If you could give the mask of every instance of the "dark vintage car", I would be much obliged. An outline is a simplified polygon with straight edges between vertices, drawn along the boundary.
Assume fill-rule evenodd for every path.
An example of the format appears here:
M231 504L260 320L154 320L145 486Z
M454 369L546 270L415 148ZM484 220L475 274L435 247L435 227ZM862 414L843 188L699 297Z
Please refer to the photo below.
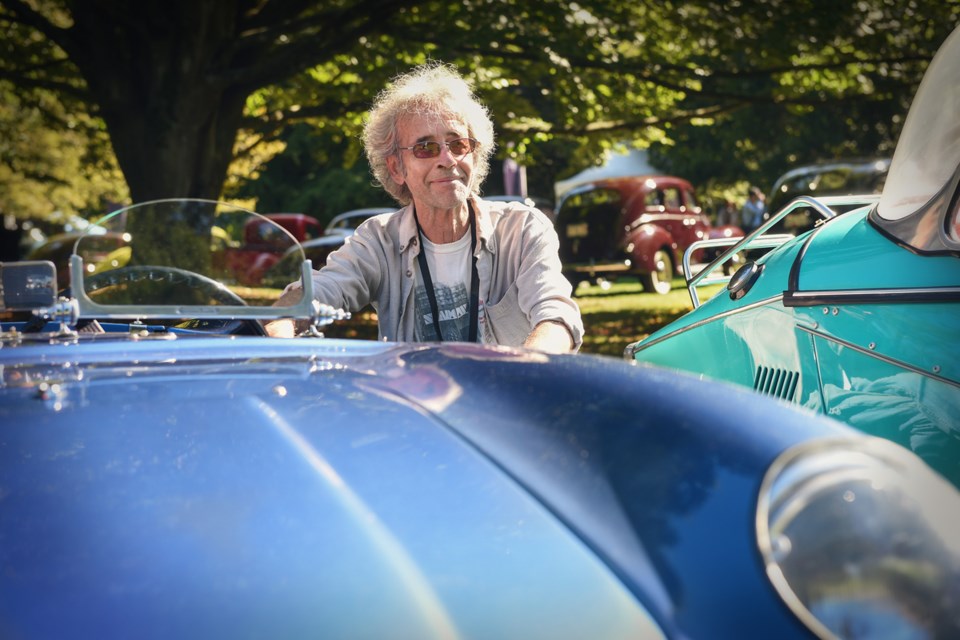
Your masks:
M551 638L706 638L957 637L960 632L960 551L956 534L960 495L903 448L743 389L603 357L544 353L468 343L408 344L317 338L341 312L312 302L311 263L299 265L307 301L281 308L209 272L211 240L198 231L264 217L218 203L159 201L132 207L101 224L132 235L130 262L119 269L88 275L80 255L72 257L72 298L56 300L54 266L43 262L0 265L4 308L30 317L3 323L0 337L0 635L7 638ZM307 319L314 329L295 339L265 338L260 322L281 317Z
M362 223L371 217L384 213L388 213L396 210L396 207L367 207L363 208L353 209L336 215L325 228L324 235L331 236L335 235L346 236L351 235ZM314 265L317 269L319 264L315 261Z
M626 358L683 370L744 386L838 419L868 433L886 438L914 451L955 485L960 486L960 131L957 111L943 106L960 104L960 31L954 31L932 63L909 111L881 196L812 198L803 196L771 218L752 235L724 252L727 257L764 241L763 235L798 206L818 211L826 222L797 237L791 237L762 257L743 266L722 291L698 307L697 286L724 280L714 275L719 261L689 280L696 309L627 349ZM836 210L857 208L837 215Z
M891 162L891 158L867 158L863 159L847 159L816 163L795 168L782 175L775 183L767 200L767 212L763 215L766 221L799 196L812 196L820 198L827 196L877 194L881 193ZM767 233L783 233L796 235L811 229L823 218L810 207L796 205L788 216L782 218L769 229Z
M691 184L681 178L658 175L603 179L576 187L562 196L558 208L556 224L560 240L560 256L567 276L575 286L580 282L599 279L611 280L628 275L638 277L646 291L666 294L672 287L671 281L678 272L684 250L696 241L714 238L742 237L744 232L737 226L714 227L698 205ZM701 252L693 257L698 262L703 261L709 254Z
M30 261L50 261L57 267L57 283L59 288L63 289L69 286L69 260L78 239L85 236L84 249L84 264L89 274L108 266L114 268L125 265L129 255L129 236L119 233L103 233L95 236L92 234L75 231L58 234L47 238L44 242L27 253L23 259Z
M328 256L343 245L346 239L353 234L357 227L369 218L380 214L394 212L396 208L380 207L370 207L350 210L335 216L325 228L324 234L296 245L288 246L280 259L268 268L263 277L263 282L269 286L282 287L290 282L290 273L296 274L304 257L311 260L314 268L319 269L325 264Z

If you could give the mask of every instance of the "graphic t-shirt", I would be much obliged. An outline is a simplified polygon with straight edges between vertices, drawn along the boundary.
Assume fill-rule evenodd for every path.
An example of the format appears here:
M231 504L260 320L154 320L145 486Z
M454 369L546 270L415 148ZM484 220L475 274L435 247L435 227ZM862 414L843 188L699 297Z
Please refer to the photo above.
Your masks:
M422 237L422 249L425 254L436 297L443 341L467 341L469 337L470 311L470 300L469 291L471 279L471 238L469 232L458 241L446 244L435 244ZM418 264L415 294L417 340L426 342L442 340L436 334L431 307L423 277ZM478 331L478 341L482 341L482 331Z

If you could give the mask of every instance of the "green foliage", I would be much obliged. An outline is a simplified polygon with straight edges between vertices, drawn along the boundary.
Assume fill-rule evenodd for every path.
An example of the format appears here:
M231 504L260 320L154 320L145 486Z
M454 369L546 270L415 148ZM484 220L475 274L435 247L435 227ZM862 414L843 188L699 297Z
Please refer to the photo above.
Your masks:
M67 214L81 213L90 219L103 215L112 202L118 202L126 198L126 188L109 146L109 140L96 121L81 114L69 114L53 92L39 89L28 92L14 92L8 83L0 82L0 214L12 214L18 219L51 220L57 211ZM51 121L51 114L64 123L62 127Z
M935 0L705 0L659 3L627 3L611 0L521 2L517 0L345 0L290 3L231 0L203 3L116 3L105 13L97 3L0 0L0 77L20 91L46 91L71 105L43 123L67 144L43 143L40 125L3 111L1 128L33 131L34 166L0 177L0 203L10 202L13 190L69 201L51 188L84 171L56 155L73 146L85 147L81 157L109 158L109 148L93 132L74 139L68 121L86 120L90 132L105 126L133 196L217 196L226 182L228 194L251 193L269 207L328 212L351 192L368 204L357 139L365 109L390 78L429 58L459 66L491 108L497 126L500 159L509 155L531 167L533 191L545 195L549 183L598 162L604 151L619 143L652 148L654 163L721 193L751 182L765 185L794 164L820 158L888 152L927 61L960 18L958 3ZM319 152L298 147L291 125L306 123L323 135L305 137ZM104 198L117 196L117 188L90 184ZM343 155L317 163L325 148ZM287 142L286 160L270 160L283 146ZM226 181L229 166L241 173ZM96 194L79 197L89 206Z
M241 199L256 199L258 210L265 212L299 212L314 216L324 224L336 215L350 209L373 206L391 206L395 204L387 193L374 183L365 159L354 154L356 142L340 133L329 132L325 129L317 131L306 124L291 126L284 136L286 147L284 152L268 161L263 167L256 180L241 182L236 191L227 195ZM344 159L352 155L356 158L352 165L345 165Z
M727 9L708 3L698 10L701 25L708 27L697 39L691 30L687 36L698 43L688 61L711 71L705 74L702 93L687 95L682 105L690 110L708 104L718 105L717 114L701 122L693 119L669 127L668 140L649 149L652 164L683 175L698 185L708 204L737 192L742 200L750 183L768 191L777 177L791 168L820 160L891 155L904 117L929 58L960 20L960 6L954 3L883 0L844 2L807 0L803 2L764 2L765 11L759 12L755 3L731 3Z

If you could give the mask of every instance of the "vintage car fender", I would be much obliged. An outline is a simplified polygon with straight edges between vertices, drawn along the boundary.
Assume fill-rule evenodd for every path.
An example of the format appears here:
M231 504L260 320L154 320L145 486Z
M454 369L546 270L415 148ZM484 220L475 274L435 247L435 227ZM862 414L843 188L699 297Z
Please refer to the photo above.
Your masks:
M262 282L264 274L274 265L280 260L280 255L277 254L264 252L257 255L253 262L246 271L244 282L253 286L258 285Z
M650 223L642 223L633 228L626 234L624 242L624 251L630 257L634 271L651 272L657 269L657 260L656 253L661 250L667 250L675 270L677 266L676 244L671 234L658 225Z

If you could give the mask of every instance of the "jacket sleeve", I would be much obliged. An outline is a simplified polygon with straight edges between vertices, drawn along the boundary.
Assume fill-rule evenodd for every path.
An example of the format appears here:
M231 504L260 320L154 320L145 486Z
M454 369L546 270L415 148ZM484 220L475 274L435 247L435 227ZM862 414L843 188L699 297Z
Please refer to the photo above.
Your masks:
M376 228L367 221L358 227L354 234L346 239L344 245L329 255L326 264L319 270L314 270L312 279L315 299L324 304L354 312L358 311L375 299L380 286L383 269L381 258L383 247L376 235ZM299 287L298 282L288 286L286 290Z
M521 252L516 280L519 305L533 327L544 321L557 321L566 326L572 336L575 351L581 347L584 330L580 309L572 297L572 286L563 274L559 254L559 241L555 228L544 215L526 216L521 238Z

